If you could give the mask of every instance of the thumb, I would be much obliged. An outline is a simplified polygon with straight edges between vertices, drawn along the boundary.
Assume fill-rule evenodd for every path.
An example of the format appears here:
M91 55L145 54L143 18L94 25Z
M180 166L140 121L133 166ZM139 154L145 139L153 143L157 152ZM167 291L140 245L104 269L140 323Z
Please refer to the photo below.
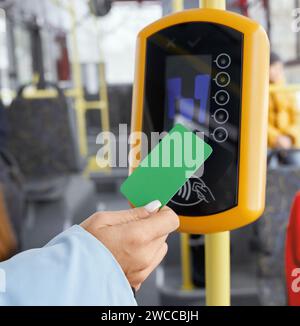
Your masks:
M146 218L157 211L162 206L160 201L156 200L143 207L120 211L103 212L99 212L95 214L80 225L87 229L91 224L96 228L100 228L122 224L131 222Z
M152 202L143 207L135 208L126 211L116 212L120 214L119 216L119 220L123 223L135 221L149 217L153 213L157 212L162 205L160 201L156 200Z

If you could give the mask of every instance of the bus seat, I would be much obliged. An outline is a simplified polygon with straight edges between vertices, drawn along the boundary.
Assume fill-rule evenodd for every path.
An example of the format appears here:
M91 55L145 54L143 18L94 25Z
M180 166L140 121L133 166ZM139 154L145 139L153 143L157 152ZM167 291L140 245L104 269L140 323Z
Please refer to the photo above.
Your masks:
M9 148L17 160L25 177L30 179L34 178L55 177L65 174L78 172L83 169L83 161L80 156L77 136L74 121L74 110L68 106L67 101L62 91L55 85L50 84L58 91L58 97L54 98L32 99L24 98L23 94L28 85L24 86L20 89L16 98L13 102L8 110L8 117L10 130L9 137Z
M54 237L69 227L75 224L80 224L84 219L93 214L96 210L97 197L94 183L81 175L77 174L69 177L68 182L66 182L62 188L63 190L63 196L57 197L58 193L53 192L49 197L40 198L27 205L26 219L22 229L22 233L21 240L22 250L26 250L43 246Z
M95 188L92 182L82 175L87 159L80 156L75 109L71 108L63 93L57 86L48 83L48 85L57 90L58 96L54 98L35 98L30 99L23 96L26 86L22 87L8 110L8 117L10 129L8 140L9 147L19 164L25 178L24 187L26 199L26 210L21 233L21 249L25 250L43 245L49 240L76 222L79 213L82 218L86 218L96 210Z

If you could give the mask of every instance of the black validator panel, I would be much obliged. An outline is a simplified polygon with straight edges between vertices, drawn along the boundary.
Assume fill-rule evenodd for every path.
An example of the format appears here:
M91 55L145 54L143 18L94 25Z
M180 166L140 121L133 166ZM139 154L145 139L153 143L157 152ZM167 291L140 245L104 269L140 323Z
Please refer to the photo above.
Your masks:
M168 131L177 123L181 123L195 131L200 131L204 133L205 141L213 147L213 154L205 163L203 173L199 172L184 185L168 204L180 215L189 216L206 216L227 210L237 205L238 201L238 173L241 108L243 34L237 31L222 25L204 22L192 22L172 26L153 35L148 39L147 44L143 131L148 134L152 131L159 132Z

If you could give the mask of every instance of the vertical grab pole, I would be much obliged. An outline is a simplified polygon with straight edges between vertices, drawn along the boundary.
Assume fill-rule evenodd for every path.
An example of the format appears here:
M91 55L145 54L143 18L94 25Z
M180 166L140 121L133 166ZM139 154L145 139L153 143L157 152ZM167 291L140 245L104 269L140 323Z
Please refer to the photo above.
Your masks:
M184 8L184 0L172 0L172 10L173 12L182 11Z
M230 306L230 232L223 232L205 235L205 266L206 288L206 304L209 306ZM205 8L226 9L226 0L200 0L200 7Z
M68 9L71 17L72 25L71 31L72 41L72 71L74 83L75 90L75 105L77 116L79 135L79 140L80 152L82 156L86 157L88 154L88 149L86 129L85 104L84 92L82 84L82 78L80 62L79 50L77 36L77 22L76 11L75 0L71 0Z
M180 234L181 256L181 261L182 283L182 290L187 291L189 291L193 289L193 285L191 277L191 262L190 253L189 238L190 238L189 234L183 233ZM184 9L184 0L173 0L172 3L172 11L175 12L180 11Z
M185 233L181 233L180 235L181 249L181 261L182 281L182 290L185 291L189 291L193 289L193 285L191 277L191 265L190 250L189 241L190 237L189 234Z
M200 7L204 8L221 9L225 10L226 8L226 0L199 0L199 3Z
M205 264L206 286L206 306L230 306L230 231L223 232L205 235Z

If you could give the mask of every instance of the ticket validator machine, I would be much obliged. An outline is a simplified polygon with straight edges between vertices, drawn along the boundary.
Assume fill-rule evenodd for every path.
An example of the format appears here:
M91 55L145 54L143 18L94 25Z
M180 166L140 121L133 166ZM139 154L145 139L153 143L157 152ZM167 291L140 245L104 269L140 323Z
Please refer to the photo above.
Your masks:
M239 228L254 221L261 216L264 209L265 195L267 135L269 44L266 33L259 24L243 16L223 10L204 8L182 11L163 18L142 30L138 37L136 70L133 102L132 131L142 131L146 133L168 131L177 123L181 123L193 130L204 132L205 140L213 149L213 153L204 164L204 174L199 178L192 178L181 188L168 204L180 217L180 231L187 233L214 234ZM229 281L210 277L212 273L222 273L227 274L225 270L212 270L225 265L226 256L219 257L223 262L218 265L217 251L222 249L222 242L213 239L211 245L217 247L208 254L206 264L210 265L207 275L207 287L212 286L207 295L223 297L220 291L227 292L221 283ZM230 304L225 300L211 299L211 304Z

